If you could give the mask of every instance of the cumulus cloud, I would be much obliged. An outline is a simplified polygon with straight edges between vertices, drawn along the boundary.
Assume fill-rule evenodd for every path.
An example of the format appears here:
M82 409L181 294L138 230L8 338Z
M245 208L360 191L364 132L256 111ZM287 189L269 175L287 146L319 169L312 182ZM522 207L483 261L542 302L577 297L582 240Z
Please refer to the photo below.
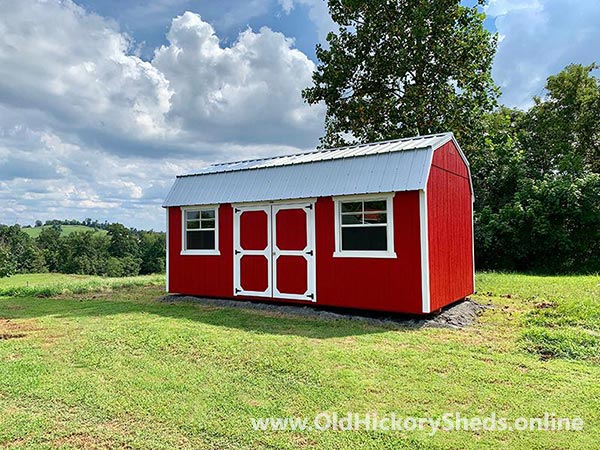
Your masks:
M304 103L300 95L302 88L309 86L314 65L302 52L292 48L293 41L281 34L264 27L257 33L247 30L241 33L237 41L230 47L222 48L212 26L204 21L196 14L188 12L174 19L167 37L169 45L156 50L152 64L166 76L174 93L169 117L178 122L190 135L200 135L211 141L254 142L295 143L303 147L314 144L316 130L320 130L322 123L322 107L311 108Z
M559 71L568 64L573 63L589 64L595 61L600 61L598 50L600 39L600 2L592 1L558 0L490 0L485 9L486 14L494 19L496 28L499 34L499 44L492 74L503 91L502 101L510 106L527 107L532 103L532 95L541 95L547 77Z
M0 193L0 223L30 222L37 218L86 217L123 221L131 226L165 228L160 205L175 175L190 172L210 162L290 152L314 146L322 132L323 108L307 106L301 99L301 90L310 84L314 64L302 53L294 48L292 40L267 28L254 32L246 29L230 47L223 46L213 28L198 15L188 12L174 19L167 34L167 45L157 49L152 60L144 61L135 55L136 43L113 22L88 12L68 0L0 0Z

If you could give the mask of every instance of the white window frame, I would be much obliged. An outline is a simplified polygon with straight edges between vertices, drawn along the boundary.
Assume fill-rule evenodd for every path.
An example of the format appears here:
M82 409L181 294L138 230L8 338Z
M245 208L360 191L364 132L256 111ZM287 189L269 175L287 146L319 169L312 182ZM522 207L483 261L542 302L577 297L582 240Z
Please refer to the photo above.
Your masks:
M182 236L181 241L181 255L203 255L207 256L212 255L220 255L219 246L219 205L203 205L201 206L191 206L181 207L181 232ZM214 230L215 234L215 249L187 249L187 236L186 232L187 216L187 211L206 211L212 209L215 213L215 226ZM203 229L208 231L213 229Z
M335 250L333 254L334 257L365 258L397 258L394 248L393 200L395 193L385 193L381 194L357 195L339 196L333 197L334 203L335 227ZM378 251L370 250L342 250L342 236L341 229L342 225L341 216L341 203L356 201L375 201L378 200L386 200L386 209L387 250Z

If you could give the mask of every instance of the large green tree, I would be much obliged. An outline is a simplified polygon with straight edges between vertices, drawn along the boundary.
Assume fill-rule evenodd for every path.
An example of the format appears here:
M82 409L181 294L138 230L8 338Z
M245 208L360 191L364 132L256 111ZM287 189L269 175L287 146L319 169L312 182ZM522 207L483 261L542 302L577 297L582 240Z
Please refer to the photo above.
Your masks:
M365 142L452 130L460 138L481 129L481 115L494 107L498 92L491 77L491 68L496 46L496 37L483 28L484 16L477 7L466 7L458 0L328 0L331 17L339 26L339 30L327 36L328 48L318 45L316 51L320 63L313 75L314 85L303 92L304 99L312 105L323 101L327 107L325 136L321 139L323 146L328 147L354 142Z
M534 105L528 112L522 125L521 139L523 147L527 154L529 173L531 177L538 178L548 174L568 174L578 176L590 172L600 173L600 79L593 75L593 71L600 68L596 63L588 66L573 64L568 66L558 74L548 77L545 97L534 97Z

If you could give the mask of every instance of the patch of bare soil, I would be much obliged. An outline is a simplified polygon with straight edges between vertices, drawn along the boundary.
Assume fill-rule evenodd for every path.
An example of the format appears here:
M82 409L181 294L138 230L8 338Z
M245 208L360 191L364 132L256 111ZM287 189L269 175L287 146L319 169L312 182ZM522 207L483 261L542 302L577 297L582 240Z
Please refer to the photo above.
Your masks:
M270 315L288 315L336 320L355 320L378 326L384 326L394 328L421 328L425 327L446 328L454 328L458 329L471 326L482 312L489 307L480 304L468 298L450 305L438 312L425 316L404 315L355 310L339 309L334 310L311 306L302 306L269 302L231 300L227 299L216 299L182 295L166 295L158 298L159 301L170 303L179 302L194 303L211 307L229 307L263 311Z
M35 331L40 329L34 325L33 321L27 320L14 321L10 319L0 317L0 340L4 340L22 338L26 336L28 331Z

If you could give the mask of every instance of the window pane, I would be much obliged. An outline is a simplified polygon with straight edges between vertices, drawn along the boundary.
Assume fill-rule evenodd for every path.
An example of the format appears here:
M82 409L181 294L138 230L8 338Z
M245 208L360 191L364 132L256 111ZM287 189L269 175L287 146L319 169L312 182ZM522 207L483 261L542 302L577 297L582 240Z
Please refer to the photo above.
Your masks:
M201 228L206 229L206 228L213 229L215 228L215 220L202 220L201 224Z
M188 211L187 210L186 215L187 220L195 220L199 219L200 215L200 212L198 211Z
M200 227L200 221L198 220L188 220L187 223L187 228L188 230L195 229L199 229Z
M342 237L342 250L346 251L353 250L364 251L368 250L375 251L387 251L387 227L381 227L346 227L341 229Z
M342 224L361 224L362 222L362 214L343 214L342 217Z
M188 250L215 250L215 231L188 231L186 235L186 242Z
M342 212L361 212L362 210L362 202L347 202L342 203Z
M201 211L201 218L204 219L214 219L215 217L215 211L213 210L203 210L205 211Z
M386 223L386 213L371 213L365 212L364 219L365 223L377 224L382 223L380 224Z
M364 207L365 211L386 211L386 201L384 200L380 200L376 201L373 201L365 202Z

